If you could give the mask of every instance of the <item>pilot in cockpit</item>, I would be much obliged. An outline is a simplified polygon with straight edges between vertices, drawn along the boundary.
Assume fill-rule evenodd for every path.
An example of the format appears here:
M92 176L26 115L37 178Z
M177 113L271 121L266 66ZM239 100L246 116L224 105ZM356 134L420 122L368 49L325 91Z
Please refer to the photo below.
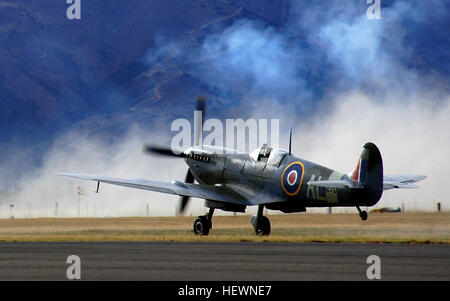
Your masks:
M267 161L270 154L272 150L272 148L267 145L269 144L262 144L264 145L260 148L258 157L258 161Z

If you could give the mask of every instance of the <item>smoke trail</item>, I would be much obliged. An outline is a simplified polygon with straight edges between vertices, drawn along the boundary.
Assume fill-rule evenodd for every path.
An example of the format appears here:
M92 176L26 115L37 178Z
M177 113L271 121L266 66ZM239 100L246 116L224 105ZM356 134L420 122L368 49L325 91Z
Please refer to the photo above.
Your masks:
M141 151L143 142L152 141L147 133L135 127L129 131L119 144L111 145L99 139L92 139L86 140L69 148L57 144L46 154L42 167L30 174L21 181L21 189L14 199L14 206L15 215L19 217L31 217L54 216L55 203L58 202L58 216L73 217L77 216L77 187L81 186L87 194L80 196L81 216L93 216L95 211L95 216L141 216L146 214L146 207L149 203L150 215L173 215L178 199L173 196L168 196L156 193L101 184L99 194L92 193L96 187L96 182L78 180L57 176L56 173L65 172L100 174L122 177L152 179L168 181L173 179L183 181L186 168L182 160L163 158L145 155ZM76 141L80 139L73 134L60 138L69 141ZM9 204L3 204L3 217L8 212L6 206Z

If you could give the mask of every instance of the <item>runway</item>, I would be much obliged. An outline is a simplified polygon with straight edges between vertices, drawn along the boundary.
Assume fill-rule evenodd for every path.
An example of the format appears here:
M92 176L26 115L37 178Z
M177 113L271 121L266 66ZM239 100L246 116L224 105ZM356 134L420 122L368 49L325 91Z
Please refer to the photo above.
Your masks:
M363 244L299 243L242 242L238 243L204 242L108 242L88 243L0 243L0 280L66 280L66 270L71 265L65 262L69 255L78 255L81 262L81 280L170 280L181 281L200 280L247 281L304 280L367 280L366 272L371 264L365 263L369 255L377 255L380 259L381 280L450 280L450 245Z

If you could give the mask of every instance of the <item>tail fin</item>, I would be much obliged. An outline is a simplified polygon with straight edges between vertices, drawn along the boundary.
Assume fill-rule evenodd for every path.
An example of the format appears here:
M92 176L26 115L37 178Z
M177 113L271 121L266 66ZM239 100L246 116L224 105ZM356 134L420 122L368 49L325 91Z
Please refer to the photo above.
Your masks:
M369 142L364 145L363 150L359 158L355 169L350 175L351 179L362 184L366 188L368 205L371 206L378 202L381 197L383 190L383 166L381 154L379 150L375 144Z

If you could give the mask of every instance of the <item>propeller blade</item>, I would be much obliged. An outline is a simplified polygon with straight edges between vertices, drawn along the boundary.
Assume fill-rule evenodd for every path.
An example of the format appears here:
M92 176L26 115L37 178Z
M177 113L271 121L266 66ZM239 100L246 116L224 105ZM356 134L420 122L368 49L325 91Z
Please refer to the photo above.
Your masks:
M180 215L184 213L186 207L190 199L190 197L188 196L182 196L180 201L180 205L178 210L178 214ZM190 169L188 169L185 180L185 183L193 183L195 179Z
M203 96L199 96L197 99L197 110L202 112L204 114L205 111L207 98Z
M191 183L191 184L193 183L195 179L193 174L192 173L190 169L188 169L185 180L185 183Z
M200 112L196 114L197 118L196 119L196 124L194 124L195 129L194 132L194 139L195 145L202 145L202 132L205 116L206 104L207 98L202 96L198 96L197 101L196 112Z
M174 152L172 149L165 147L160 146L148 145L147 144L143 146L143 150L142 151L146 153L150 153L167 156L176 157L183 157L185 156L183 152L179 151Z

